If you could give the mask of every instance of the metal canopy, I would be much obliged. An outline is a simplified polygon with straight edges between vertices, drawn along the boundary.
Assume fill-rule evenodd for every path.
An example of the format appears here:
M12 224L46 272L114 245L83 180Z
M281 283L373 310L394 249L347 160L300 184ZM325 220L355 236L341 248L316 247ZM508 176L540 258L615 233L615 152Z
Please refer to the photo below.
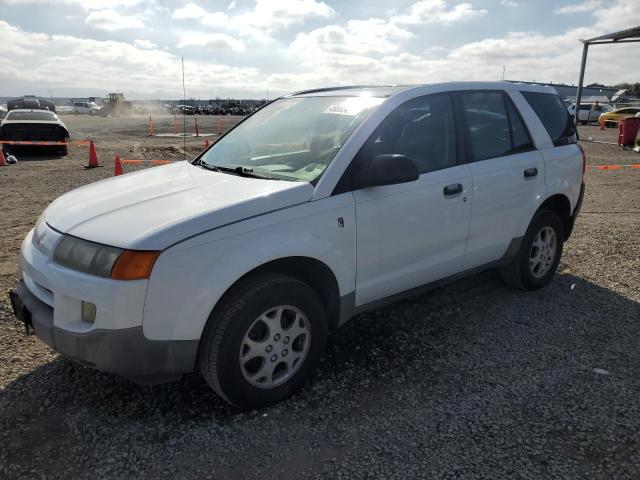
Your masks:
M585 40L580 40L583 44L583 51L576 100L576 112L579 107L581 101L584 78L589 45L630 43L640 42L640 26L635 27ZM575 115L575 122L578 123L578 115Z

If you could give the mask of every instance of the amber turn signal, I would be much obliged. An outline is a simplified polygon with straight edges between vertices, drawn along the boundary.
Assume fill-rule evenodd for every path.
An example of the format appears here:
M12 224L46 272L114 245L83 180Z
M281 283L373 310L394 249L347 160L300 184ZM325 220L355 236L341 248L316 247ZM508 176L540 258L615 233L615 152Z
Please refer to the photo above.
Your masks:
M111 272L111 278L119 280L136 280L149 278L155 261L160 253L159 251L146 251L124 250L113 265Z

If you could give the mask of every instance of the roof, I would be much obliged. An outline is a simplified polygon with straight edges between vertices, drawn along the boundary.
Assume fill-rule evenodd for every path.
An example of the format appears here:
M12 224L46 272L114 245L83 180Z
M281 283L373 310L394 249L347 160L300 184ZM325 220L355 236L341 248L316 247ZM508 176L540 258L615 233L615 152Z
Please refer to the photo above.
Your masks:
M630 28L585 40L581 40L584 44L588 44L617 43L625 43L640 42L640 26Z
M37 109L27 108L25 109L13 109L9 112L11 113L16 112L45 112L50 114L54 116L56 115L56 113L46 109Z
M312 89L293 93L286 96L354 96L367 95L377 97L388 97L399 92L413 87L413 85L405 86L383 86L360 85L356 86L341 86Z
M404 91L416 89L425 89L429 87L440 87L440 91L448 91L478 89L493 89L512 90L533 91L545 93L556 93L555 89L546 85L536 84L502 81L498 82L450 82L435 84L430 84L379 86L341 86L321 88L301 91L286 95L286 97L339 96L359 96L363 95L388 98Z

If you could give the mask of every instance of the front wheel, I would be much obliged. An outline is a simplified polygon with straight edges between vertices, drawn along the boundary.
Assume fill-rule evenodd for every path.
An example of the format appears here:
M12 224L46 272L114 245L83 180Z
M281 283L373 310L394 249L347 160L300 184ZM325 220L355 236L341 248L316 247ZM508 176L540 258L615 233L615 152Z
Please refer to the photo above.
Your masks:
M231 404L245 409L262 407L284 399L296 391L313 373L323 352L327 333L326 315L322 304L315 293L307 284L283 275L265 274L248 278L231 289L211 315L205 329L199 353L199 364L202 375L215 392Z
M518 252L512 261L501 269L502 276L506 283L514 287L526 290L534 290L546 286L551 280L556 271L562 255L564 239L564 233L562 223L557 214L548 210L541 210L535 214L524 237Z

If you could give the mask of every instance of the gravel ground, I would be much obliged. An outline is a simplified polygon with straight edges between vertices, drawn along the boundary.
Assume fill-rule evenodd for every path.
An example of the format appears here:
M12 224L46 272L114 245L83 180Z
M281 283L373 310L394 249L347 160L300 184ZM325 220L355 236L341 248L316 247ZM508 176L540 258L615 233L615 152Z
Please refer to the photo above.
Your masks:
M294 397L266 410L237 412L214 395L196 373L176 383L150 387L138 386L116 376L88 370L58 356L33 337L25 337L12 319L7 298L0 298L0 478L213 478L228 479L366 478L397 479L418 478L514 478L613 479L640 478L640 349L636 348L640 332L640 233L640 170L588 171L585 204L555 280L544 290L526 294L506 287L495 272L488 272L356 318L329 339L326 355L314 379ZM80 168L85 150L64 159L27 162L0 170L0 185L4 208L0 217L0 289L6 291L15 283L15 260L20 242L46 204L62 192L111 174L112 165L88 172ZM76 138L95 137L101 158L110 158L118 148L151 158L173 150L170 141L146 137L144 120L68 118ZM608 145L584 142L591 165L640 163L640 155ZM615 132L581 127L582 138L615 141ZM187 151L197 152L200 140L193 140Z

